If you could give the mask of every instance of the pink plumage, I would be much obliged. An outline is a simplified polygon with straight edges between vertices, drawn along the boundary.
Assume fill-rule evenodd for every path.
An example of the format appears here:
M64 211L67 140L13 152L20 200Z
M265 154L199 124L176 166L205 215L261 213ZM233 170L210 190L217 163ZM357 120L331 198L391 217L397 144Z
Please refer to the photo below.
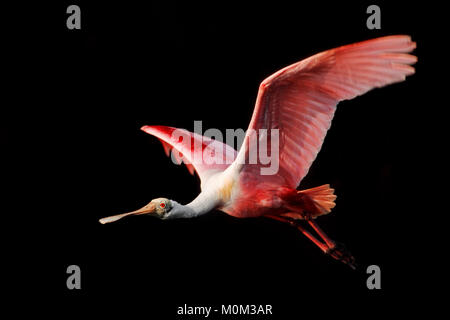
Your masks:
M370 90L401 81L416 71L412 66L418 59L409 53L417 46L408 35L394 35L343 46L319 53L282 69L265 79L260 86L252 118L240 152L225 144L186 130L162 126L146 126L141 129L162 141L167 156L171 150L176 160L184 162L190 171L196 170L202 182L202 192L194 201L184 207L185 213L179 214L163 211L162 218L198 216L216 208L236 217L250 217L263 216L286 222L296 227L325 252L353 267L355 261L350 254L325 235L314 220L318 216L329 213L335 205L334 190L328 185L300 191L296 190L319 152L334 115L337 104L342 100L351 99ZM252 138L258 140L265 138L268 148L274 143L279 143L279 169L273 174L263 175L260 170L268 165L250 162ZM129 214L149 213L149 205L152 211L163 198L154 199L148 206ZM299 224L299 220L306 220L323 241L318 240ZM279 133L277 141L273 141L269 132L276 128ZM120 218L105 218L104 222L114 221Z
M284 183L292 188L296 188L306 174L320 149L335 112L336 106L342 100L351 99L376 87L380 87L404 80L406 76L414 73L414 68L409 65L417 61L416 57L406 53L415 49L415 43L407 36L389 36L340 47L323 52L284 68L270 76L261 83L254 111L249 128L256 130L262 128L277 128L281 131L280 152L280 170L278 176ZM252 173L260 168L256 166L246 166L242 171ZM271 181L274 177L267 176L262 179ZM239 153L248 152L244 147ZM244 146L248 143L246 138Z
M187 130L163 126L144 126L140 129L147 133L155 136L159 139L163 146L167 157L172 153L175 160L179 163L184 163L192 175L194 170L196 170L202 180L206 180L211 174L224 171L234 160L237 153L235 149L223 143Z

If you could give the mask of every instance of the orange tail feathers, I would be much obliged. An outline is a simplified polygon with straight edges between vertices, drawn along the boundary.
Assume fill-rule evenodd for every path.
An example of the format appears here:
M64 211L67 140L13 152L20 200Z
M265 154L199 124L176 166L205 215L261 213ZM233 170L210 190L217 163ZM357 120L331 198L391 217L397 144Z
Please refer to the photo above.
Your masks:
M311 199L314 206L316 207L318 214L313 217L327 214L331 212L331 209L335 207L335 202L334 202L337 197L334 193L334 189L330 187L329 183L324 185L320 186L314 188L303 190L296 192L299 194L307 195Z

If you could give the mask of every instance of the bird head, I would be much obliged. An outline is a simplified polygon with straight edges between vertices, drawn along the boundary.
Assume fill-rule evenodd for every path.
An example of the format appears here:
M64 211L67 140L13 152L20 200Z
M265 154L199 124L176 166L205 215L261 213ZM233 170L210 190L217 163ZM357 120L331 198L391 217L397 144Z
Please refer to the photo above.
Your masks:
M166 198L156 198L150 202L145 206L137 210L130 212L112 216L103 218L98 221L103 224L104 224L116 221L124 217L134 215L148 215L163 219L167 218L170 212L174 206L174 203L170 200Z

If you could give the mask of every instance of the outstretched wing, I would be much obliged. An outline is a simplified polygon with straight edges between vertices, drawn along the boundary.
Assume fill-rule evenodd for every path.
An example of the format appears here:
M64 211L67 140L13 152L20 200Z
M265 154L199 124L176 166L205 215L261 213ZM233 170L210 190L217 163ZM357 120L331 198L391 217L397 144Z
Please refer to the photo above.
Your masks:
M235 159L237 154L236 150L230 146L219 141L182 129L164 126L145 126L140 129L158 138L163 146L167 156L171 156L172 160L178 164L183 162L186 166L191 174L194 174L194 170L197 172L202 182L206 181L211 174L225 170Z
M325 136L330 126L338 102L361 95L374 88L402 81L416 71L410 65L417 61L416 57L407 53L412 51L415 47L409 36L398 35L384 37L348 45L325 51L280 70L263 81L260 86L255 108L244 143L238 154L238 167L242 174L260 175L260 169L268 165L248 164L251 156L250 137L256 134L258 141L267 137L267 146L269 150L274 142L270 134L261 133L260 129L279 129L279 170L275 175L259 176L260 181L270 181L296 188L308 171L322 145Z

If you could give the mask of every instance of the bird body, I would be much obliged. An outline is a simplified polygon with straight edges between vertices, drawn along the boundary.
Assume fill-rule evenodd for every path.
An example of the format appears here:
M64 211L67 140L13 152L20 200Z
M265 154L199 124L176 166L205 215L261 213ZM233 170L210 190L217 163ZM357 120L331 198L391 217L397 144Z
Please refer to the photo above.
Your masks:
M224 143L186 130L163 126L144 126L142 130L156 137L162 142L165 152L178 162L183 162L191 173L197 172L201 181L201 193L191 203L184 205L165 198L155 199L143 208L129 213L100 219L102 223L112 222L129 215L149 214L164 219L195 217L217 209L237 218L266 217L292 224L325 252L336 259L354 267L354 258L341 246L329 238L319 227L315 221L316 217L330 212L335 205L334 191L329 185L298 191L297 187L306 174L321 148L338 103L343 100L351 99L372 89L401 81L416 71L412 66L418 59L409 53L416 47L409 36L398 35L378 38L327 50L284 68L265 79L260 86L252 118L239 152ZM272 167L258 158L255 163L255 143L258 148L276 150L276 165ZM305 220L323 241L317 239L301 225L301 220Z
M264 216L267 214L274 215L280 215L297 213L298 219L303 219L304 214L310 217L315 217L322 214L330 212L330 207L334 207L334 201L336 197L333 194L333 190L327 185L318 188L323 192L317 192L309 190L298 191L287 186L282 186L265 182L259 183L258 179L254 179L253 176L245 178L246 173L239 173L234 167L230 167L230 169L213 175L205 185L207 187L187 206L197 208L198 215L204 214L210 211L206 206L198 205L201 203L213 203L215 208L237 218L246 218ZM320 196L325 197L322 202L320 200Z

